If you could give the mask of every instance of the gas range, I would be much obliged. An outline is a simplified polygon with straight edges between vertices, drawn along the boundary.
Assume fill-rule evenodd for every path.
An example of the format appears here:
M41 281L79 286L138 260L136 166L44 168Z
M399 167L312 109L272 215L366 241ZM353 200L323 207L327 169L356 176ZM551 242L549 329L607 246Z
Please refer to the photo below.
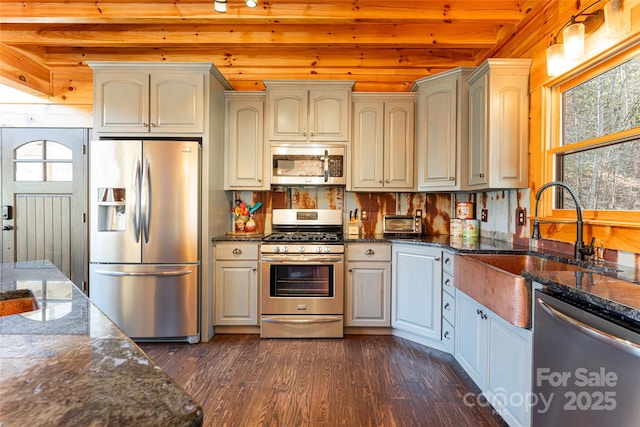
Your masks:
M272 215L272 225L274 232L264 238L261 247L261 252L267 254L301 254L305 253L312 254L344 254L342 227L342 212L338 210L326 209L301 210L289 209L274 209Z

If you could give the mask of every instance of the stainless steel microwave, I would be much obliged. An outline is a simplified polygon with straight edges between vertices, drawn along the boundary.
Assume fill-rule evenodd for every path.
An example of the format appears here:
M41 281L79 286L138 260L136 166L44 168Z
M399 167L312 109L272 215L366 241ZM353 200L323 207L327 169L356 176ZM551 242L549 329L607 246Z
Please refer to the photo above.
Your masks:
M313 145L291 144L272 144L271 149L271 184L282 185L346 185L345 172L346 161L345 154L347 148L343 145Z

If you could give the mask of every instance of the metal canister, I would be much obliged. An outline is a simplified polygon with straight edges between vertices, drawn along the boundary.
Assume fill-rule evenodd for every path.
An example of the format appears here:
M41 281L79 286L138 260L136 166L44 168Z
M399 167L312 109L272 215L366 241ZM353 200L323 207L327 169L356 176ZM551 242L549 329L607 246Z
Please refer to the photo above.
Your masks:
M450 222L450 235L453 236L461 236L462 232L462 220L458 219L451 219Z
M456 218L463 220L470 219L475 219L474 203L470 202L458 202L456 205Z
M462 221L462 234L463 238L466 237L475 237L479 236L480 232L480 224L478 220L472 219L466 219Z

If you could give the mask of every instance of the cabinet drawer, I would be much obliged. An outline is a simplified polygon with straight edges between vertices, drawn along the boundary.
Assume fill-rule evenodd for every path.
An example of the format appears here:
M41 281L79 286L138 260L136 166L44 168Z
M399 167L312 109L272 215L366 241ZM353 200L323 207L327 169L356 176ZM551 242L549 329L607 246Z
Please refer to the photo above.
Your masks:
M347 261L391 261L391 245L387 244L347 244Z
M259 243L220 243L216 245L215 254L217 260L258 260L258 253Z
M451 354L455 353L454 352L455 332L454 326L450 322L445 319L442 324L442 341L446 351Z
M452 275L454 274L454 254L452 253L447 252L443 252L443 271Z
M443 272L443 290L447 293L453 297L455 297L455 291L454 276L451 274L445 272L444 274Z
M442 313L444 318L448 321L453 324L455 317L455 298L450 295L446 293L443 293L442 298Z

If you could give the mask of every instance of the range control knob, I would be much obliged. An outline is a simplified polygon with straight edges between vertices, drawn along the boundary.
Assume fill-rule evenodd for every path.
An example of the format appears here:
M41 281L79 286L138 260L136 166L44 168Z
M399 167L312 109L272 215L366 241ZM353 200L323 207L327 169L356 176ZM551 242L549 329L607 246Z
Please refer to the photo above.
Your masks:
M284 253L288 253L289 249L287 246L284 246L282 250L283 250Z
M305 252L305 248L304 246L300 246L299 248L299 252Z
M322 252L322 248L319 246L318 245L315 249L316 254L317 253L321 253Z
M332 249L328 246L323 249L323 250L325 253L329 253L331 250Z
M273 250L275 253L279 253L280 251L280 247L277 246L273 248Z

